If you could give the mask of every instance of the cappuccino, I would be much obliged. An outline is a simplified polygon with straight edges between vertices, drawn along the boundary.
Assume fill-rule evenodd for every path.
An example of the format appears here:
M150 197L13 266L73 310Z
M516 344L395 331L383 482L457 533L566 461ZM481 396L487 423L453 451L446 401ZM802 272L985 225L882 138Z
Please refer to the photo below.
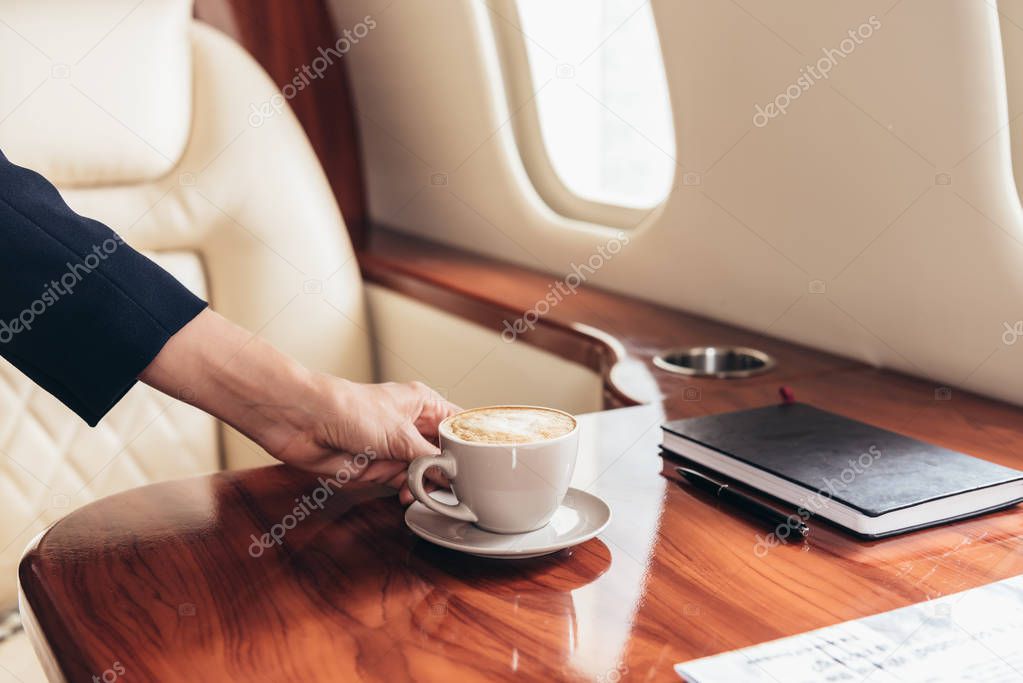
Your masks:
M563 436L575 429L576 421L568 414L549 409L529 407L506 406L481 408L467 411L454 416L447 423L447 427L454 436L465 441L488 444L508 444L527 443L548 440Z

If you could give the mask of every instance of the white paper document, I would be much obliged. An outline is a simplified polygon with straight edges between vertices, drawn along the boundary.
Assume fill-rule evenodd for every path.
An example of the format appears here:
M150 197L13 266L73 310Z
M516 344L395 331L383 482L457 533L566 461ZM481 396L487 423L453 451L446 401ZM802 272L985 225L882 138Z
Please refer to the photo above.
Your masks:
M735 651L678 664L674 668L683 679L692 683L711 683L741 681L745 683L803 683L867 681L873 683L967 681L991 683L1023 681L1023 575L1014 578L888 612Z

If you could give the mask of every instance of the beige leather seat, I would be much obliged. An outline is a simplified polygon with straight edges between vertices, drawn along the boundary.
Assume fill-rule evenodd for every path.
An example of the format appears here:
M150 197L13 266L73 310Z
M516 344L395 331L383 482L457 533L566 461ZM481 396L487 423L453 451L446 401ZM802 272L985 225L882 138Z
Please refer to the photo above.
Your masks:
M373 363L362 284L347 234L329 186L301 128L289 110L260 109L278 90L240 46L213 30L192 20L191 0L33 0L0 0L0 146L13 162L38 170L56 184L73 209L112 225L133 246L147 251L228 317L267 338L311 366L362 382L373 379ZM139 384L94 431L5 362L0 361L0 485L5 508L0 524L0 615L17 606L16 565L26 543L58 517L98 497L152 481L268 462L268 455L205 415ZM22 633L0 644L0 682L43 680L26 638ZM264 119L251 114L259 110L273 112ZM58 304L45 314L62 315Z
M54 182L73 209L111 225L132 245L147 252L228 317L264 337L309 366L357 381L421 379L466 406L500 402L541 403L577 412L600 409L602 384L598 373L531 346L504 343L499 334L379 287L364 287L348 236L329 186L302 129L263 70L235 42L192 19L192 0L0 0L0 148L16 163L35 169ZM148 482L274 462L265 452L208 416L139 384L93 430L0 359L0 495L6 503L0 525L0 619L17 604L16 565L26 545L55 520L93 499ZM43 680L24 633L0 642L0 682ZM409 335L410 328L430 330L430 334ZM59 304L45 314L61 315Z

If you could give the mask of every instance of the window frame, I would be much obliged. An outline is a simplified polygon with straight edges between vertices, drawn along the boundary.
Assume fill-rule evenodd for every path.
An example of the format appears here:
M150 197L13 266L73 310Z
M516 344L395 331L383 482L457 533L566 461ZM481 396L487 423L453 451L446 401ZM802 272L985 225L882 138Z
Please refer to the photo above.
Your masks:
M628 207L585 198L571 191L558 174L547 150L536 100L537 94L525 42L528 38L523 30L516 0L488 0L487 5L490 22L498 49L499 59L510 111L510 121L517 148L527 175L540 198L556 213L566 218L628 230L637 228L650 216L661 209L671 196L680 177L679 162L675 161L667 194L650 208ZM669 115L677 146L677 133L673 108L669 90L668 99ZM661 47L662 66L668 76Z

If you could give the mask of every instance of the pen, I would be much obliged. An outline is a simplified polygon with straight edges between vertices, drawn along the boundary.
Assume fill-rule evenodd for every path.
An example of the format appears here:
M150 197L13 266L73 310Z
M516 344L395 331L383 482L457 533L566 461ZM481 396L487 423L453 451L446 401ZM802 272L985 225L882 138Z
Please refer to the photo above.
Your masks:
M797 524L793 525L793 520L799 520L797 515L787 515L723 483L694 470L682 467L676 467L676 471L691 485L726 501L744 511L776 527L787 526L794 532L802 537L806 537L810 532L810 528L800 520Z

